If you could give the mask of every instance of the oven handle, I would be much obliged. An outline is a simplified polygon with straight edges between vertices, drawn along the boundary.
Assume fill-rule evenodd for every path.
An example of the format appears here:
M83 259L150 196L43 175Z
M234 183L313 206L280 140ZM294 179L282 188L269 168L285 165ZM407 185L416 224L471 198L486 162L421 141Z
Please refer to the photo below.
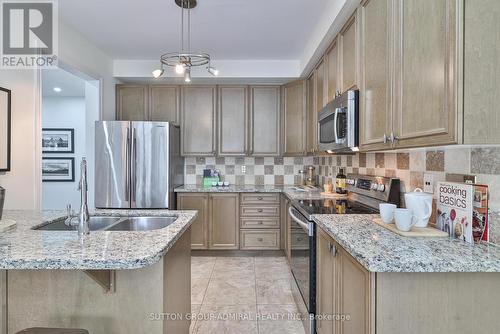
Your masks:
M309 225L303 222L293 214L293 207L289 207L289 213L292 219L302 228L306 231L308 232L308 236L313 236L313 232Z

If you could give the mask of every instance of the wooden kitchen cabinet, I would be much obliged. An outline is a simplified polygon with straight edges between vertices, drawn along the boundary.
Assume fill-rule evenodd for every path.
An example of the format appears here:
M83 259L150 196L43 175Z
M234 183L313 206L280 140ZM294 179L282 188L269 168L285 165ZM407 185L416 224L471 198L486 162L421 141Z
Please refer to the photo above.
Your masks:
M250 86L250 140L249 153L253 156L266 156L268 157L281 155L281 102L281 86Z
M326 105L325 86L326 88L325 75L325 65L324 60L321 60L317 66L315 71L316 75L315 76L316 81L315 90L316 100L316 104L317 114Z
M131 85L127 84L123 85L116 85L116 119L126 121L158 121L171 122L178 125L180 124L180 87L171 85Z
M228 194L209 194L209 209L210 213L209 228L209 249L233 250L239 248L239 196L235 193Z
M216 152L216 120L217 90L215 86L183 86L181 93L181 110L182 136L181 140L182 144L182 156L215 156Z
M331 251L333 245L330 239L321 229L317 229L317 300L316 302L318 315L329 315L336 314L336 305L334 302L334 293L336 280L334 280L335 275L334 260ZM320 317L317 321L317 334L333 334L335 322L325 317Z
M132 121L144 121L149 119L149 91L148 86L140 85L116 85L116 116L117 120Z
M150 100L150 121L156 121L171 122L178 125L180 124L180 87L171 85L155 85L149 87Z
M340 52L340 67L341 71L340 75L341 91L343 92L357 87L358 71L358 38L357 15L356 12L349 20L339 34Z
M394 97L393 126L395 139L394 148L401 148L442 144L452 144L458 142L457 120L457 78L458 62L457 43L458 33L457 28L461 23L461 16L456 0L424 0L418 1L405 0L394 2L395 10L395 24L394 39L396 46Z
M374 320L375 315L373 303L375 290L371 287L375 281L375 275L370 273L319 227L317 233L317 315L347 315L351 318L346 322L329 318L318 319L317 326L318 334L371 334L375 333Z
M219 101L218 106L218 143L217 148L218 156L245 156L248 151L248 86L218 86L218 97Z
M361 37L360 49L361 55L360 78L360 149L365 150L387 149L388 137L392 131L392 116L391 105L392 93L391 89L392 83L391 69L392 65L390 31L391 24L390 17L392 0L367 0L360 5Z
M306 81L307 91L307 148L307 153L314 154L317 150L317 124L318 114L316 106L316 84L315 73L314 71Z
M335 39L326 54L325 57L327 71L326 75L327 95L327 103L333 100L341 89L339 79L339 50L337 39Z
M305 155L307 150L307 118L306 81L300 80L288 84L284 86L284 122L283 126L284 132L284 155L295 156Z
M192 224L191 227L191 249L199 249L204 250L208 249L209 244L208 243L209 236L208 229L209 225L208 223L209 219L208 204L209 198L208 194L187 194L178 194L178 210L198 210L198 216Z

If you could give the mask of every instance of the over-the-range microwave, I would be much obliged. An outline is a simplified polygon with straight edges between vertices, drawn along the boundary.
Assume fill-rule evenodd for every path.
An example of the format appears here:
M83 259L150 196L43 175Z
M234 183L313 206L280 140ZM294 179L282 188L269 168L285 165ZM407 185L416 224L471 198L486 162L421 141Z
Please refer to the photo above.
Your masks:
M359 90L350 90L338 96L321 110L318 117L318 126L317 130L318 138L318 149L330 153L346 153L359 151Z

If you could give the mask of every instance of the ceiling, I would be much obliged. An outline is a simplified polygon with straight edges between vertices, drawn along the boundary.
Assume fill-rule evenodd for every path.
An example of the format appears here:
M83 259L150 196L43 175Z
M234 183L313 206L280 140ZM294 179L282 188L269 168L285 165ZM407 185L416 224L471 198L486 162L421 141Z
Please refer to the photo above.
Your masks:
M42 88L44 97L85 97L85 80L82 79L62 69L47 69L42 71ZM53 87L57 87L61 88L61 92L55 92Z
M192 51L202 51L210 53L214 59L229 59L233 60L298 59L302 56L304 49L323 14L334 0L198 0L198 5L192 12ZM175 5L174 0L89 0L82 1L68 0L59 0L59 10L61 19L114 59L158 59L161 53L176 51L180 48L180 8Z

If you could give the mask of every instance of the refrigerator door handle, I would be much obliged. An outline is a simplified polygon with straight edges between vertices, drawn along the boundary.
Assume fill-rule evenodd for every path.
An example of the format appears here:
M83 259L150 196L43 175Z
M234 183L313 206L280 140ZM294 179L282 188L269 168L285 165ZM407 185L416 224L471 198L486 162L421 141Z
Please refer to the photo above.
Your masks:
M130 180L131 188L131 207L135 209L136 203L136 178L137 156L137 140L135 130L133 126L132 127L132 146L131 151L132 149L131 169L131 176Z
M131 148L130 127L127 127L126 132L126 162L127 160L126 168L126 178L127 182L125 182L125 197L126 201L130 201L130 179L131 181L130 172L130 165L129 161L130 161Z

